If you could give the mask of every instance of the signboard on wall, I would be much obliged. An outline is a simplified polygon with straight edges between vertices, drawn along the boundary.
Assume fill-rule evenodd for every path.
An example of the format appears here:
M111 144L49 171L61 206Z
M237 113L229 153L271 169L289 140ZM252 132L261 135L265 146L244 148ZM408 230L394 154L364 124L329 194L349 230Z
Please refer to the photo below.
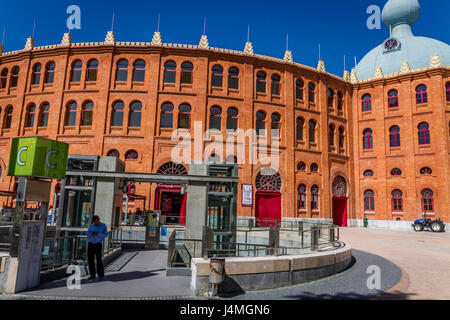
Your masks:
M242 206L252 206L253 204L253 192L252 185L247 184L243 184L242 187Z
M8 170L8 176L36 177L62 179L66 177L66 173L69 145L65 143L60 142L38 137L30 137L28 138L15 138L12 140Z

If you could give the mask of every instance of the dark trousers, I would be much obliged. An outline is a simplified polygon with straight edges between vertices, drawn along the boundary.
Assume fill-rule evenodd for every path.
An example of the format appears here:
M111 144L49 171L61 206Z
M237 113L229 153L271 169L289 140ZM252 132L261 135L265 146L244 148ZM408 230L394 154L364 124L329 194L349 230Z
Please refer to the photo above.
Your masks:
M104 278L104 268L102 260L102 243L95 244L93 243L88 243L88 253L87 251L89 269L91 277L96 277L96 270L94 258L94 255L97 261L97 273L100 278Z

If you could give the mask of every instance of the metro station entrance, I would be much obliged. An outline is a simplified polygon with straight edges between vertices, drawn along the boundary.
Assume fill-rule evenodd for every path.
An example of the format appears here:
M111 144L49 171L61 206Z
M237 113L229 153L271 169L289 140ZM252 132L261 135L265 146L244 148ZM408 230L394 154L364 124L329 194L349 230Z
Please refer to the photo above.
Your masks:
M186 208L187 194L181 186L158 186L155 192L155 210L160 210L165 223L170 224L185 225L186 219Z

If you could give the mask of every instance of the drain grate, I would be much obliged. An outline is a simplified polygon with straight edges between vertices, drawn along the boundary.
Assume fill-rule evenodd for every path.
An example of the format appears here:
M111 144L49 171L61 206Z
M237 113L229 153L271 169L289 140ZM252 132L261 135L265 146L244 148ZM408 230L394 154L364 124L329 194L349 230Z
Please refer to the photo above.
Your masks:
M121 270L126 264L136 256L139 252L127 252L129 253L124 253L111 264L106 268L106 271L112 272L116 272Z

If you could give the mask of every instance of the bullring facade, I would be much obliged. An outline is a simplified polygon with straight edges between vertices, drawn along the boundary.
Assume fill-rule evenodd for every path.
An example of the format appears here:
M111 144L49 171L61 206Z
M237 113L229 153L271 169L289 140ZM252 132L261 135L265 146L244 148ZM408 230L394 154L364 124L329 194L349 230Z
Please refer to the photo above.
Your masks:
M383 74L382 66L376 66L372 78L364 78L365 69L361 66L341 78L325 72L325 63L320 60L317 69L293 63L291 52L287 51L283 60L254 54L251 42L247 43L244 52L209 47L207 37L203 36L198 46L162 43L160 34L156 32L151 43L132 43L116 42L113 33L109 31L104 42L75 44L66 33L60 45L35 48L32 37L28 39L24 50L1 54L0 59L0 144L1 190L14 190L15 179L5 175L12 137L41 136L70 144L70 154L117 156L126 163L126 171L178 174L187 174L189 163L172 163L171 152L176 143L171 138L174 130L179 129L194 135L194 122L201 122L203 132L211 129L225 136L233 136L237 130L256 129L256 138L244 140L246 151L253 143L257 150L271 151L270 146L278 143L279 168L268 176L261 173L264 165L250 163L248 154L238 163L240 185L252 185L253 205L242 205L242 192L238 197L238 215L242 217L273 218L333 219L337 225L356 225L366 216L375 221L411 221L426 213L449 222L450 152L450 67L444 64L446 58L436 53L429 57L427 66L413 70L407 63L399 62L397 73ZM137 194L146 196L149 200L147 209L160 209L168 215L178 215L184 198L178 186L138 185ZM229 154L213 154L209 160L234 163L241 155L236 152ZM201 143L204 150L213 141L206 136ZM12 199L2 198L3 207L12 205ZM279 134L270 133L270 129L279 129Z

